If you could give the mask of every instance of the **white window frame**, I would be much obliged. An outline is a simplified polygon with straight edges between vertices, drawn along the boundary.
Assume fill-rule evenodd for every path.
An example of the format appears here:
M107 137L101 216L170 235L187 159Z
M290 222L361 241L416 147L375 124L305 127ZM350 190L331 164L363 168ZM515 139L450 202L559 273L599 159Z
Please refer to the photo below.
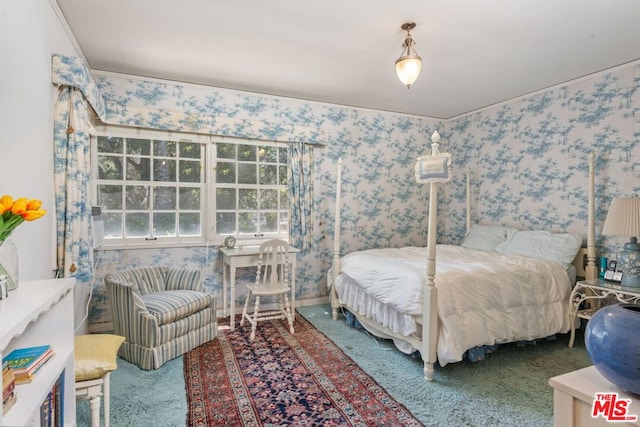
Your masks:
M98 173L98 167L97 136L104 136L164 140L193 142L203 144L204 152L204 172L201 196L201 236L164 237L153 240L153 236L134 238L105 238L102 248L107 249L178 247L222 245L225 238L230 235L234 236L237 241L237 246L249 246L258 245L269 238L279 238L289 241L289 227L284 231L259 235L235 234L218 234L216 230L216 193L215 170L217 162L216 155L216 143L228 143L240 145L264 145L288 148L288 144L280 142L215 136L180 132L151 130L108 125L96 125L91 137L92 203L97 206L98 184L102 182L97 179ZM288 203L285 208L290 227L290 209ZM153 186L153 180L148 183Z
M224 240L228 236L233 236L236 240L236 246L251 246L258 245L268 239L278 238L289 242L290 210L289 204L285 204L285 209L280 209L280 211L287 211L287 216L288 226L286 230L279 230L275 232L263 233L261 235L237 233L218 233L216 226L216 189L218 186L215 180L215 173L218 162L216 144L221 143L240 145L269 146L288 149L288 144L283 142L238 138L222 137L212 136L212 142L213 148L211 152L212 157L211 182L209 198L212 208L210 213L211 233L210 240L216 244L222 245ZM255 185L229 184L223 184L227 187L240 188L250 188L261 187ZM266 188L272 188L285 187L281 189L288 191L287 186L273 185ZM227 161L230 159L221 158L220 161ZM288 162L284 164L289 168ZM242 209L235 209L239 211Z

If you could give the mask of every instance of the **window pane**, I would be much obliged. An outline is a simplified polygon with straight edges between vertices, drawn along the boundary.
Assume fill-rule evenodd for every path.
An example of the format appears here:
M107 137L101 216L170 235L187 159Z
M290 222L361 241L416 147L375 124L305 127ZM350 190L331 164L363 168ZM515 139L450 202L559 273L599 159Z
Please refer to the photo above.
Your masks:
M216 226L218 234L232 234L236 232L236 213L216 213Z
M255 210L258 209L257 196L257 189L244 189L240 188L239 191L239 209L251 209Z
M237 159L240 161L256 161L257 159L256 155L257 147L253 145L240 145L238 148L238 155Z
M262 164L259 166L260 174L260 181L259 181L261 185L277 185L277 174L278 170L276 165L268 165Z
M256 163L250 163L248 164L238 164L238 184L257 184Z
M104 230L106 238L122 238L122 213L103 213L104 223Z
M128 138L126 142L127 142L127 148L126 153L130 155L146 155L146 156L150 155L150 140L144 139L140 139Z
M123 191L122 186L116 185L98 185L97 198L99 206L106 210L122 210L122 193Z
M201 234L201 222L199 213L179 213L179 231L180 235L196 236Z
M259 204L260 210L269 210L273 209L274 210L278 209L278 190L275 189L271 190L260 190L260 197Z
M280 209L284 209L289 207L289 196L288 189L283 189L281 190L280 191Z
M167 182L176 182L176 161L167 159L154 159L154 181Z
M153 147L154 156L165 157L176 157L176 143L171 141L155 140Z
M288 170L287 166L280 166L278 167L279 171L279 184L282 185L287 185L288 183Z
M180 160L179 165L180 170L179 173L179 182L191 182L193 183L201 181L200 176L201 172L200 161L194 161Z
M280 212L279 231L282 232L286 232L288 229L288 212Z
M287 164L288 156L288 148L284 147L280 147L279 150L279 162L282 163Z
M150 181L150 158L131 157L127 157L126 164L126 179L136 181Z
M123 164L122 166L123 158L120 156L114 156L98 155L98 179L123 180Z
M270 147L266 146L268 147L260 147L259 151L260 157L260 161L263 162L276 163L278 159L278 148L276 147Z
M217 158L232 159L236 159L236 144L216 143Z
M126 186L126 202L125 209L130 210L149 210L149 186Z
M268 212L263 214L264 220L261 224L260 231L263 232L278 232L278 227L277 212Z
M150 235L149 215L145 213L125 213L125 237L146 237Z
M157 185L154 189L154 204L152 208L162 210L176 210L176 188L172 187L157 187Z
M258 215L256 212L243 212L239 214L239 233L249 233L253 234L257 233L257 229Z
M216 188L216 210L236 210L236 190L231 188Z
M219 183L230 184L234 184L236 181L235 174L236 176L235 167L236 165L233 163L221 162L217 162L216 169L216 182Z
M154 219L153 235L156 237L172 237L176 236L176 227L175 223L176 215L175 213L154 213L153 217Z
M189 158L200 159L202 158L201 154L202 150L202 144L196 143L184 142L180 142L179 147L179 156L183 158Z
M183 210L201 210L201 190L198 188L184 187L179 188L179 208Z
M115 137L101 136L97 138L97 148L98 152L103 153L110 153L123 154L123 138Z

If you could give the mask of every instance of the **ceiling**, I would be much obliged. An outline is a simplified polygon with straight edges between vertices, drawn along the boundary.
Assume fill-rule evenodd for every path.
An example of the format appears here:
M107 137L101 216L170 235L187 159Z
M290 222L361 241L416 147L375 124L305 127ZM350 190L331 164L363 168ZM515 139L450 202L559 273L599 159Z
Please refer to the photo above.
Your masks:
M640 59L640 0L300 0L56 0L91 69L303 99L446 119L629 62ZM418 24L412 32L416 50L423 59L422 74L409 90L396 77L394 63L401 54L405 33L399 26L408 20Z

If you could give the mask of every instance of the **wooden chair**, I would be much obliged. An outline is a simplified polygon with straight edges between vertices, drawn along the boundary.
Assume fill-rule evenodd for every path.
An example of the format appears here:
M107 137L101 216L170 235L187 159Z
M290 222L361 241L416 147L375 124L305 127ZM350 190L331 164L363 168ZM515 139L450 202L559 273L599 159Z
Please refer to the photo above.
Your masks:
M260 247L255 283L247 286L248 292L239 326L243 326L245 319L252 325L250 338L252 342L255 338L258 322L266 320L279 319L288 319L290 332L294 333L293 319L295 307L289 305L288 293L290 292L289 279L289 245L285 240L273 239L263 243ZM277 308L260 311L261 298L265 296L277 296ZM248 313L251 297L255 298L253 313Z

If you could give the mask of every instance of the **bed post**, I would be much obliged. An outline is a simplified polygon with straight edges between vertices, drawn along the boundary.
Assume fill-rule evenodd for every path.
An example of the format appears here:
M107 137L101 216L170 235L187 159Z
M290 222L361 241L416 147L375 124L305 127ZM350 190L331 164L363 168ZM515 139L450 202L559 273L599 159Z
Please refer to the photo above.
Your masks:
M588 280L594 280L598 277L598 273L596 265L595 229L595 160L596 156L595 152L591 152L589 156L589 166L588 213L587 255L587 265L585 269L585 278Z
M449 169L451 162L451 155L447 153L439 153L440 136L437 131L431 135L432 146L431 155L419 157L416 164L416 178L419 183L430 183L428 218L428 226L426 276L422 285L422 335L420 345L420 351L424 365L424 376L427 381L432 381L434 377L434 367L437 360L437 346L439 326L438 321L438 291L435 285L436 265L437 214L438 196L438 182L449 182Z
M470 169L471 168L467 167L466 172L466 232L469 232L471 225L471 198L470 173Z
M335 280L339 274L341 269L340 250L340 231L341 221L340 217L341 199L341 174L342 158L339 158L337 165L336 188L336 199L334 227L334 238L333 259L331 272L331 287L330 298L332 309L332 318L337 321L337 311L339 304L337 293L335 286Z
M422 308L423 317L422 346L421 353L424 363L424 374L426 380L432 381L434 377L434 367L437 357L436 353L438 333L437 300L437 289L435 286L436 262L437 209L438 184L432 182L430 185L429 219L427 253L427 274L423 288L423 310Z

